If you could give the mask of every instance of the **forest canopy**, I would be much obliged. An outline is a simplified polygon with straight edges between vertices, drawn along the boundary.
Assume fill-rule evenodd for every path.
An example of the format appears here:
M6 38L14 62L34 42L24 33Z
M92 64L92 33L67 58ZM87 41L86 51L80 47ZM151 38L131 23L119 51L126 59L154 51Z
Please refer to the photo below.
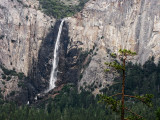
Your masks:
M86 2L88 2L88 0L79 0L79 4L77 5L66 5L60 1L58 0L39 0L40 4L42 9L47 15L55 17L57 19L63 19L61 18L72 16L76 13L82 10Z
M57 96L53 99L49 99L39 104L31 104L30 106L26 105L22 106L17 106L15 103L5 102L1 99L0 102L0 119L5 120L9 119L10 120L33 120L37 119L42 120L61 120L59 119L68 120L119 120L120 116L104 106L103 104L98 103L99 99L98 94L96 97L89 92L82 89L82 93L78 93L77 86L68 84L64 86L64 87ZM131 99L127 99L126 102L127 107L134 111L138 114L142 115L147 120L160 120L160 108L157 106L160 106L160 92L159 88L160 82L160 61L158 65L153 64L154 59L147 61L143 66L136 64L128 63L126 69L127 73L126 82L126 92L133 95L138 94L138 95L149 94L154 94L153 103L153 107L149 108L142 103L138 101L134 101ZM104 88L104 89L100 91L104 94L111 95L116 92L121 91L120 83L119 78L115 78L115 82L118 83L113 85L108 88ZM127 116L131 116L128 113Z

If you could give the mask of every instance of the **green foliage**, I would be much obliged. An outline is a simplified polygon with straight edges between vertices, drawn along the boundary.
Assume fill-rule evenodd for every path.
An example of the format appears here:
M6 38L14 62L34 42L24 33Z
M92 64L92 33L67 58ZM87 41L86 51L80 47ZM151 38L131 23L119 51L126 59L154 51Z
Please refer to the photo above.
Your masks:
M125 86L126 84L125 90L127 94L138 95L142 96L146 94L153 94L154 96L154 101L159 105L157 100L160 96L160 92L159 87L160 87L160 83L159 78L160 80L160 73L159 75L160 69L160 64L159 64L156 66L153 61L154 60L148 60L143 66L136 64L128 63L126 67L126 77ZM114 93L119 93L121 90L121 86L120 86L122 82L120 80L119 81L120 77L118 77L113 81L117 84L112 84L114 85L110 86L107 92L108 95L112 95ZM122 75L122 73L120 72L118 73Z
M102 36L101 39L104 39L104 36Z
M109 106L114 112L120 112L120 109L119 108L121 107L121 104L120 101L116 100L114 98L111 97L109 97L105 95L100 95L100 101L99 101L100 103L105 103L106 104L106 109ZM106 103L107 103L107 104Z
M117 70L125 70L124 66L121 65L115 61L113 62L108 63L106 62L104 63L110 67L112 67L116 69ZM106 70L107 70L107 69L106 68Z
M123 49L124 50L120 49L119 52L120 54L125 55L136 55L136 52L132 52L131 50Z
M160 120L160 106L158 109L157 107L156 114L156 120Z
M6 74L8 76L7 79L8 82L11 78L11 76L18 76L19 80L21 80L25 77L24 73L21 72L19 73L16 72L15 69L11 70L9 70L3 66L1 64L0 67L4 73L3 75L2 73L2 78L5 79L6 79Z
M90 53L87 51L82 51L79 56L78 63L81 64L82 64L88 55Z
M6 82L2 81L2 84L5 85L5 83Z
M149 107L145 105L141 102L137 101L138 102L133 101L135 102L131 101L126 101L126 104L129 109L133 111L137 114L141 116L137 117L141 120L142 118L146 120L155 120L155 115L153 107ZM135 115L131 113L127 113L126 117L132 117L130 116L134 117L133 116L135 117ZM127 110L126 112L128 112Z
M96 53L98 52L94 52L92 55L92 57L98 54Z
M7 81L11 80L11 77L9 75L7 78Z
M18 0L16 1L22 4L23 3L22 0Z
M122 90L123 91L119 93L111 96L101 95L101 102L103 102L107 105L110 105L112 110L116 112L122 111L121 112L121 120L125 120L124 118L125 114L125 110L126 110L132 114L134 115L128 117L128 119L133 120L138 120L142 119L142 117L136 113L129 109L125 107L124 101L127 100L124 98L128 97L131 98L129 99L134 98L142 102L148 106L152 106L152 101L153 95L151 94L146 94L142 96L138 96L126 95L124 91L125 91L126 86L125 85L125 80L126 72L125 74L126 68L126 61L128 56L136 55L136 53L129 50L124 49L120 49L119 52L120 53L119 58L121 58L123 62L121 66L117 61L116 63L116 61L108 63L106 62L105 64L110 67L115 69L116 70L122 70L123 72L122 86L120 87ZM112 96L116 96L120 95L120 97L117 97L121 99L121 102L117 100L112 98ZM117 57L116 54L113 53L109 55L111 55L111 56L115 58ZM108 72L109 70L110 69L106 69L105 72ZM120 108L119 110L117 109ZM120 106L122 107L119 107Z
M111 53L111 55L110 53L111 57L116 58L117 57L116 53Z
M2 74L2 79L6 80L4 79L6 79L6 75Z
M9 70L4 67L5 66L0 66L3 71L5 75L9 75L16 76L17 74L15 70Z
M0 35L0 39L3 39L5 36L4 35Z
M19 81L18 83L18 87L20 87L25 88L25 85L23 81Z
M123 49L124 50L120 49L119 51L120 55L119 58L123 57L122 58L122 60L126 60L127 56L131 56L136 55L136 52L133 52L129 50ZM125 66L120 64L115 60L115 61L108 63L109 62L105 62L106 65L117 70L124 70L125 72ZM110 53L111 57L115 58L118 57L115 53L111 53L111 55ZM106 72L110 71L110 69L105 69L105 73ZM126 58L123 58L124 57Z
M125 85L126 85L125 89L125 93L135 96L136 95L140 95L138 96L145 97L146 95L149 97L149 100L147 103L149 105L145 106L144 104L140 104L138 100L134 101L134 99L132 99L126 98L126 102L128 107L131 107L132 111L134 111L138 114L145 117L148 120L156 119L154 113L155 109L159 106L160 106L160 80L159 82L160 76L160 62L156 65L154 62L154 58L152 58L149 60L142 66L139 64L133 64L129 62L126 66L126 76ZM121 91L121 86L122 82L120 81L120 77L116 77L114 81L115 84L114 84L111 86L103 89L103 90L100 91L104 93L102 94L107 94L107 96L110 96L114 94L122 92ZM152 99L150 99L154 94L153 100L152 98L153 105L148 102ZM149 108L146 106L154 106L150 108ZM119 71L120 76L122 75L121 71L120 73ZM128 103L132 103L133 104L128 104ZM148 94L152 94L151 96Z
M83 77L83 74L80 74L80 81Z
M140 100L145 104L150 107L154 106L153 105L152 102L153 94L146 94L142 96L136 96L136 98Z
M131 115L129 116L125 119L134 120L144 120L146 119L135 116Z
M92 54L93 53L93 49L90 49L89 52L89 54Z
M75 86L71 84L70 85L66 85L59 94L54 99L50 99L36 106L22 106L18 107L16 104L12 103L1 103L0 106L0 119L3 120L108 120L116 118L114 113L112 117L110 111L106 111L104 107L100 104L97 103L98 98L96 98L89 92L82 90L83 91L79 94Z
M120 120L118 115L107 108L107 109L102 105L97 103L99 100L99 96L95 97L89 92L86 91L81 88L81 93L79 94L76 88L73 84L65 86L54 99L50 99L44 102L39 105L33 107L33 105L29 106L18 106L12 103L6 103L0 98L0 120ZM132 99L126 98L126 106L133 111L142 116L148 120L160 120L160 109L157 109L155 113L156 106L160 106L160 100L159 102L160 94L159 87L160 83L159 78L160 80L160 61L157 66L151 61L147 61L143 67L137 64L134 65L130 63L127 64L126 69L126 87L125 89L127 93L134 95L138 94L140 96L135 96L139 99L151 102L147 99L153 96L148 94L154 94L154 100L153 108L149 108L142 103L135 101ZM104 88L103 93L108 95L106 96L100 96L100 101L102 102L109 101L107 105L110 108L115 111L119 111L121 107L121 103L112 97L106 97L116 93L120 93L121 89L119 78L116 78L115 81L116 84L108 88ZM127 113L126 116L129 120L141 120L138 118L132 115L134 114ZM21 80L19 84L24 84ZM156 119L155 117L156 114Z
M15 91L12 91L10 94L10 96L14 96L15 95Z
M27 15L26 18L27 22L29 18Z
M1 94L2 90L0 88L0 101L1 103L1 99L3 98L2 92Z
M20 80L21 80L25 77L24 73L21 72L17 74L17 75L19 79Z
M88 3L88 0L79 0L80 4L79 2L79 5L71 6L66 5L61 2L62 1L56 0L39 0L40 3L44 12L48 15L54 16L54 17L58 19L66 17L72 16L77 12L78 12L83 9L84 6L87 1Z

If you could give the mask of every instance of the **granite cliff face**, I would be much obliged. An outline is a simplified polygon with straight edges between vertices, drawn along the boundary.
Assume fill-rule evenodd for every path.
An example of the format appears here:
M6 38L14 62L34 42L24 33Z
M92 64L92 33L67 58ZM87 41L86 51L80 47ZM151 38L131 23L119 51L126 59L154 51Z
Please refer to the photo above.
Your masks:
M77 42L81 42L83 44L76 46L78 47L90 51L91 49L95 52L89 65L83 72L82 70L83 76L79 82L79 86L83 86L87 84L98 87L98 85L102 87L112 83L113 74L106 77L103 71L105 67L104 64L105 61L110 61L111 58L109 56L110 53L116 53L120 49L129 49L133 51L136 51L138 55L134 58L133 62L137 62L143 64L150 58L148 57L155 56L155 62L159 62L160 52L160 1L158 0L98 0L90 0L86 5L82 12L79 13L73 17L69 20L69 35L72 41L71 46L77 45ZM99 91L95 90L96 94Z
M38 1L34 0L25 0L21 1L15 0L0 0L0 63L7 68L7 69L12 70L14 69L15 71L24 73L25 76L29 76L29 74L32 68L33 64L34 61L38 61L38 57L39 51L41 44L44 39L49 33L52 27L55 23L55 19L47 16L39 10L38 9L39 5ZM17 85L18 83L18 78L11 76L11 80L7 82L6 81L6 85L2 84L2 81L4 84L5 80L1 79L1 90L5 92L3 92L5 96L6 96L13 91L20 91L20 87L19 89ZM1 73L3 73L2 70ZM2 74L1 77L2 79Z
M111 60L110 53L117 53L120 48L130 49L137 52L137 56L132 61L144 64L151 56L155 56L155 62L158 62L160 55L160 1L158 0L90 0L85 6L83 10L72 17L68 18L63 26L61 40L60 54L58 71L58 80L56 84L59 85L70 82L78 83L79 89L82 87L88 86L96 88L92 93L98 94L100 89L101 89L107 85L111 85L114 77L113 73L105 75L104 70L105 67L104 62ZM39 10L39 3L35 0L24 0L23 2L19 2L16 0L0 0L0 63L10 70L14 69L18 72L23 72L27 78L26 79L27 83L26 93L27 99L33 99L34 95L46 89L48 85L51 68L51 60L53 57L53 53L55 41L57 34L60 21L56 21L54 18L47 16ZM7 87L5 88L1 81L1 89L11 91L5 93L6 95L12 91L22 91L14 84L18 83L17 79L7 83L13 83L13 87ZM1 69L0 73L4 73Z
M142 64L147 60L149 56L155 56L157 62L159 57L160 50L158 49L159 45L159 37L160 14L159 16L160 8L160 1L156 0L151 1L149 0L94 0L96 1L91 1L87 3L83 11L75 16L75 18L71 18L69 22L70 29L69 32L71 39L73 39L73 45L75 41L80 41L85 44L79 47L86 49L93 49L94 44L101 45L98 47L107 48L113 52L117 52L120 48L124 48L134 50L138 53L137 60Z
M33 59L37 59L38 55L38 52L42 41L49 31L49 29L55 23L55 19L52 19L44 14L39 10L37 10L38 6L38 5L37 1L33 0L19 2L15 0L1 0L0 3L0 37L0 49L1 47L0 56L0 61L9 69L13 69L15 67L16 71L25 73L25 75L27 75L30 67L31 67Z

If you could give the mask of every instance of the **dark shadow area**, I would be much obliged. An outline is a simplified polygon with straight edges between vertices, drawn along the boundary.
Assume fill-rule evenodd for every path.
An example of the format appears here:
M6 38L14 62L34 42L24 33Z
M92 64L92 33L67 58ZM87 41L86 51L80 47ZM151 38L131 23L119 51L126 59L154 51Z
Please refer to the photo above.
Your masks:
M43 41L40 48L38 56L38 61L34 61L33 59L33 65L30 67L32 67L29 72L29 83L33 86L32 89L28 89L29 95L28 94L29 99L33 99L33 96L36 96L34 95L43 91L48 88L49 83L48 85L51 70L52 66L52 62L49 60L52 60L53 56L54 48L58 32L60 23L60 21L57 21L54 27L51 27L50 32Z

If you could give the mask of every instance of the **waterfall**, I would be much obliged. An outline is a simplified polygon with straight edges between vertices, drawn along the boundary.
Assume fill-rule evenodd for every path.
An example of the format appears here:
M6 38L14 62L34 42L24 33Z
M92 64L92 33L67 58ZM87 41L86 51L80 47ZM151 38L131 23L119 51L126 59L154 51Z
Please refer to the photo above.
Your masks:
M58 68L57 70L59 60L58 53L59 53L58 50L59 52L60 38L61 34L64 21L63 19L60 24L58 33L55 45L54 52L54 59L52 61L52 70L50 76L50 78L49 83L50 81L49 86L48 92L49 91L55 87L55 83L57 80L57 76Z

